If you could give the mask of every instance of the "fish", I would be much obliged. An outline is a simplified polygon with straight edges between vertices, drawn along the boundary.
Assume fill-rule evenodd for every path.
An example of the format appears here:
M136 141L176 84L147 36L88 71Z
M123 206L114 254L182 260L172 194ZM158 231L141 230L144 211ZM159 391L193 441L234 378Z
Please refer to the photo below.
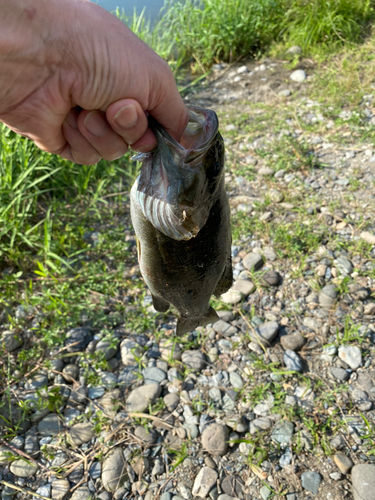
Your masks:
M149 115L149 125L157 140L157 146L151 153L139 153L135 158L142 161L140 173L131 189L130 198L131 217L137 240L138 257L141 274L151 293L155 311L166 312L172 304L179 313L175 334L181 336L201 326L216 322L220 318L209 302L213 294L218 297L231 287L233 280L231 249L230 209L225 187L224 142L220 134L218 118L213 110L189 107L189 121L179 143L155 120Z

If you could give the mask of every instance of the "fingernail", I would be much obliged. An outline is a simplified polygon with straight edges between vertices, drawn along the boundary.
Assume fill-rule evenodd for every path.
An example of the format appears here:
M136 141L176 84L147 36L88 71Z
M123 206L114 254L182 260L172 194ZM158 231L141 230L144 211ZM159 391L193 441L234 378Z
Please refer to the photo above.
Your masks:
M75 129L77 129L77 122L76 117L71 113L73 112L69 112L64 121L64 122L72 128Z
M93 135L97 137L102 137L108 132L110 128L102 115L99 111L94 110L89 113L86 117L84 121L84 125L87 130Z
M118 111L114 117L114 119L121 127L125 129L129 129L133 128L136 124L138 120L137 110L134 105L126 105Z

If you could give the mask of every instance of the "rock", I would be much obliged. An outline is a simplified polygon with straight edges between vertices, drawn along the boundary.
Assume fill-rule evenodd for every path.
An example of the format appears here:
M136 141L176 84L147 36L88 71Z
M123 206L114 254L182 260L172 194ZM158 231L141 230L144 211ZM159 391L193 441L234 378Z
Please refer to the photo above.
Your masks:
M242 293L232 288L220 296L221 299L224 303L233 305L238 303L242 301L243 297Z
M35 475L38 470L39 470L39 466L36 463L32 462L27 462L27 461L23 459L20 459L13 461L10 466L10 470L15 476L24 478L29 477Z
M167 360L171 359L174 360L181 360L181 356L182 352L180 347L178 343L174 340L170 339L162 339L160 343L160 346L161 358Z
M372 245L375 245L375 235L369 232L365 231L360 234L360 237L366 242Z
M237 497L233 497L229 495L225 494L222 494L217 497L217 500L238 500L238 498Z
M92 339L91 333L87 329L80 327L70 329L67 333L65 341L66 351L69 353L74 353L78 352L83 351Z
M291 47L285 52L294 55L298 55L302 53L302 50L300 46L296 45Z
M237 279L232 288L233 291L237 291L239 292L245 297L251 294L255 289L256 288L253 282L245 279Z
M217 482L218 475L216 471L209 467L204 467L200 469L200 470L194 482L192 493L194 496L198 496L204 499L208 494L212 487L216 485L216 480Z
M269 346L277 335L279 328L279 324L275 321L269 321L271 322L263 323L253 330L249 330L250 337L260 345Z
M336 301L338 295L336 287L337 286L333 284L329 284L329 285L324 286L319 293L318 297L319 301L319 303L323 309L330 309Z
M100 352L103 353L104 357L107 361L113 358L116 354L118 350L118 345L117 347L118 340L113 340L104 338L97 343L95 349L96 352Z
M338 351L338 355L340 359L346 363L353 370L355 370L361 366L362 362L362 356L360 348L356 346L351 346L340 346Z
M297 333L295 333L296 334L282 336L280 340L282 346L284 350L299 351L305 345L306 341L306 339L301 335Z
M263 265L263 257L258 253L248 253L243 259L242 263L245 268L251 271L257 271L261 269Z
M188 350L183 352L181 359L184 364L188 366L187 367L196 372L200 372L206 365L205 357L203 353L199 351L195 350Z
M144 382L146 385L151 384L160 383L167 378L167 376L165 372L159 368L155 367L148 367L148 368L143 369L142 374L144 378Z
M35 458L35 457L39 455L39 450L40 450L37 432L37 428L38 427L34 426L27 432L25 438L24 451L29 455ZM1 463L1 458L0 461Z
M39 389L48 385L48 378L46 374L36 374L35 376L30 379L27 380L25 384L25 389L29 391L35 391Z
M354 465L351 459L345 455L341 454L335 454L333 457L334 461L342 474L347 474L350 472Z
M268 193L269 195L269 196L273 202L278 203L282 202L284 198L284 194L279 191L279 190L271 188Z
M288 97L293 93L288 89L284 89L282 90L277 94L281 97Z
M218 320L218 321L213 324L213 327L214 331L224 336L231 336L237 333L238 329L227 322L221 319Z
M365 464L356 464L352 469L351 474L352 486L353 490L354 500L374 500L375 482L375 465Z
M100 478L101 476L102 467L100 462L98 461L94 462L93 462L89 469L89 474L91 478L91 479L95 480Z
M159 384L155 383L139 387L130 392L130 393L125 400L126 410L129 412L143 412L149 408L149 403L153 404L159 396L161 392L161 388Z
M271 434L271 439L276 442L280 443L282 445L287 445L291 443L292 437L294 433L294 423L287 421L280 421L275 424Z
M252 420L250 423L250 434L254 435L261 431L266 430L270 428L272 424L272 422L269 418L263 417Z
M82 422L84 423L79 423L71 427L70 431L69 431L71 439L76 446L80 446L81 444L89 442L94 436L94 427L91 423L87 422Z
M48 484L41 486L34 492L42 497L51 498L51 484Z
M298 354L291 350L286 350L284 354L284 358L283 359L286 366L288 370L296 371L298 372L302 372L303 370L303 365L301 359L298 355Z
M70 485L68 480L64 479L58 479L52 482L52 489L51 496L53 500L64 500L67 494L70 490Z
M118 409L119 403L121 396L120 390L116 388L106 392L103 397L98 400L96 404L98 409L100 409L105 417L113 419L116 415Z
M244 66L240 66L237 70L237 74L243 74L248 72L249 71L246 65L242 65Z
M293 71L290 76L290 79L295 82L300 83L304 82L306 80L307 76L304 70L300 69Z
M281 282L282 279L280 274L276 271L270 270L263 275L261 279L262 284L266 286L278 286Z
M334 449L339 450L340 450L344 448L346 444L346 443L344 439L340 433L330 440L331 447L332 446Z
M79 369L77 365L71 364L67 364L63 369L62 373L65 380L66 381L70 383L71 382L78 379L79 371Z
M244 383L242 377L236 372L231 372L229 375L230 382L233 388L239 390L241 390L243 387Z
M330 367L330 371L333 376L334 377L338 380L342 381L346 381L349 379L350 375L347 371L342 368L336 367Z
M0 346L2 342L6 351L11 352L15 351L18 348L22 346L23 342L22 338L20 333L18 333L10 331L3 331L0 335Z
M157 432L153 429L146 429L145 427L141 426L137 426L134 431L134 435L143 443L147 445L151 445L155 444L158 436Z
M367 315L375 315L375 303L369 303L364 306L364 314Z
M252 156L251 155L247 155L244 159L244 161L247 165L256 166L258 164L258 160Z
M168 411L173 412L177 407L180 401L179 395L171 393L164 396L164 402Z
M138 381L138 373L140 376L140 373L138 367L134 365L129 365L121 372L120 373L118 377L118 384L122 386L128 387L132 385L137 379Z
M272 490L267 486L262 486L259 491L260 494L263 500L267 500L270 496L272 492Z
M41 436L50 436L55 435L59 433L63 430L63 424L57 414L51 413L44 418L39 422L38 427L38 431Z
M274 173L273 169L269 167L262 167L258 170L258 174L261 176L268 176L268 175L272 176Z
M302 487L306 490L309 491L314 494L318 494L319 488L321 482L321 478L320 474L317 473L312 471L310 471L302 473L301 478Z
M340 257L334 261L335 266L339 273L344 277L350 275L353 271L354 267L350 260L345 257Z
M221 484L221 488L224 493L231 496L239 497L241 498L243 494L244 484L242 480L239 476L227 475L222 479Z
M141 346L136 342L132 339L126 338L121 342L120 346L122 363L126 366L130 366L134 365L136 361L135 357L140 358L143 354L143 350Z
M321 322L318 320L314 318L310 317L307 317L303 318L303 325L305 326L316 333L320 333L319 332L321 328ZM315 301L315 296L314 299Z
M105 388L102 386L98 386L100 387L89 387L87 390L87 395L89 399L97 399L101 397L105 394Z
M228 445L227 441L228 441L229 434L228 429L225 425L214 423L205 428L202 434L202 445L203 449L209 453L214 456L222 456L226 453Z
M88 487L84 486L80 486L75 490L70 498L70 500L86 500L92 497L92 495Z
M168 492L164 492L160 497L160 500L172 500L172 494Z
M237 432L242 433L247 432L248 428L247 422L246 421L243 416L237 415L232 415L234 416L229 416L225 421L226 425Z
M108 491L113 492L117 490L122 487L124 483L128 480L128 476L125 461L123 454L123 448L117 447L112 450L107 456L104 460L102 466L102 479L103 487Z

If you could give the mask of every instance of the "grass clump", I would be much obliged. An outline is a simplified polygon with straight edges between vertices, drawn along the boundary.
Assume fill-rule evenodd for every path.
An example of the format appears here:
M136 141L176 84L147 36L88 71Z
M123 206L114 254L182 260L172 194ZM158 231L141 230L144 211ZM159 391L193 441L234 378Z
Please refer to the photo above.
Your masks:
M139 15L135 12L132 17L127 17L124 12L117 9L116 15L163 58L169 61L175 70L187 62L191 62L193 69L204 72L215 62L224 61L231 62L245 56L257 57L267 52L272 44L299 44L305 54L322 50L331 52L344 44L361 42L369 33L374 14L372 0L310 0L196 0L176 1L166 0L159 19L153 27L146 21L144 9Z

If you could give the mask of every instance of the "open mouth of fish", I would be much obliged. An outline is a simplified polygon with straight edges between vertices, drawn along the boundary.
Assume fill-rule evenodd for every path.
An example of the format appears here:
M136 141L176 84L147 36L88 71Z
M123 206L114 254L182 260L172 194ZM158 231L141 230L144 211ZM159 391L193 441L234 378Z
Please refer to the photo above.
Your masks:
M157 147L153 152L137 154L132 158L143 162L140 174L132 189L132 193L139 205L143 214L152 225L166 236L176 240L188 240L196 236L207 220L210 211L209 202L205 199L208 180L205 174L205 156L214 143L218 132L218 122L216 114L212 111L195 108L189 108L189 121L179 143L164 130L155 120L150 117L149 124L157 139Z

